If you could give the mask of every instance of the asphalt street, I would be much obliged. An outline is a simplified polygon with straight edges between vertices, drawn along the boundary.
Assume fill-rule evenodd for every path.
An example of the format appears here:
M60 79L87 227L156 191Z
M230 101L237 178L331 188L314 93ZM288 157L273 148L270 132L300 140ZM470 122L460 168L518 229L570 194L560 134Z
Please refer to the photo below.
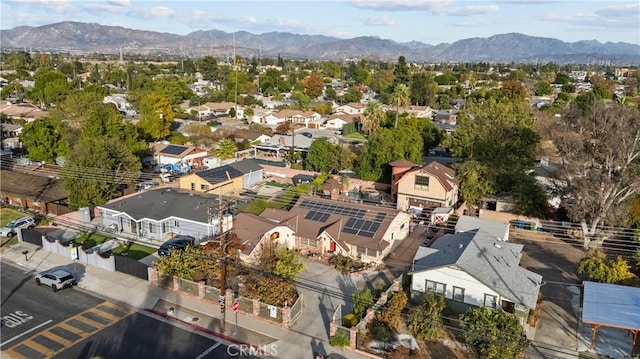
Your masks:
M2 262L1 267L1 299L0 313L2 318L0 342L0 349L14 359L23 358L89 358L96 356L107 358L188 358L192 359L219 358L257 358L256 352L237 345L227 346L216 339L152 316L135 312L125 306L109 302L76 288L53 292L50 288L36 285L33 273ZM265 346L266 355L271 348Z

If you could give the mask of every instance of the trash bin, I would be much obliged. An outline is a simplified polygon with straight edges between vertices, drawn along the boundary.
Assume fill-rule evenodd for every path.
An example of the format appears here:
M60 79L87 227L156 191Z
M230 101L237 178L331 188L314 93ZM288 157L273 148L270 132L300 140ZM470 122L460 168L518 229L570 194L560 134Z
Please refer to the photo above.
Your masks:
M517 224L517 228L520 229L524 229L524 221L520 220L518 220Z

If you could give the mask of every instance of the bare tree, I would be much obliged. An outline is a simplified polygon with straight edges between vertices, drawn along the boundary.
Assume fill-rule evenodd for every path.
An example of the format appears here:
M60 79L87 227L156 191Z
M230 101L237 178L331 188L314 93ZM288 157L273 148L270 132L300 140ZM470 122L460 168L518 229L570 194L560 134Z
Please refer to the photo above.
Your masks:
M593 240L597 244L601 244L613 234L602 227L622 224L631 194L638 193L640 186L640 114L638 109L613 103L606 105L600 102L587 109L576 106L571 107L559 124L553 135L553 141L558 150L562 165L557 173L560 192L573 200L573 206L568 210L572 220L580 222L585 249L589 248Z

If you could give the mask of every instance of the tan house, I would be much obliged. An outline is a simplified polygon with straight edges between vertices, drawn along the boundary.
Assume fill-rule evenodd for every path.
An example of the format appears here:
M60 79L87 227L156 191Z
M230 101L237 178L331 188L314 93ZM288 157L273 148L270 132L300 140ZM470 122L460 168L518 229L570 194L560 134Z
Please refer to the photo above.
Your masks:
M411 215L394 209L360 204L347 203L314 197L302 196L290 210L267 208L260 216L293 229L295 233L295 247L302 252L311 253L316 253L322 256L328 256L340 254L368 263L380 263L390 252L396 243L405 239L409 233Z
M48 116L48 112L42 110L38 107L30 103L19 103L15 104L11 103L2 103L0 106L0 113L10 118L15 119L21 119L27 122L31 122L38 119Z
M179 178L179 187L182 189L211 194L228 194L236 192L240 192L243 188L249 188L262 181L264 176L262 167L257 162L247 159L226 165L186 175Z
M240 259L246 263L257 264L256 262L260 257L260 253L264 247L279 245L291 249L295 249L295 232L290 227L250 213L239 213L233 218L234 226L234 232L237 236L242 246L240 254Z
M392 197L396 202L396 208L400 210L407 211L424 208L443 207L454 207L458 200L459 181L455 176L454 170L438 162L434 161L420 165L418 165L406 160L393 161L389 164L392 168L392 178L391 193Z
M26 173L3 169L0 173L0 198L4 205L14 206L47 215L62 215L70 212L67 203L68 195L61 180L44 176L39 176L32 173Z

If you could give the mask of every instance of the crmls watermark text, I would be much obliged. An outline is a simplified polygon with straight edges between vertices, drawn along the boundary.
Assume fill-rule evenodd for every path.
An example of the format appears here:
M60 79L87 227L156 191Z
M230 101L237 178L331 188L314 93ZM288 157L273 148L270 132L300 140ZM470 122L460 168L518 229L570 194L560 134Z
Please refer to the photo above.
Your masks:
M240 356L256 356L261 355L276 356L278 355L277 344L272 344L253 346L246 344L232 344L227 347L227 354L233 357Z

